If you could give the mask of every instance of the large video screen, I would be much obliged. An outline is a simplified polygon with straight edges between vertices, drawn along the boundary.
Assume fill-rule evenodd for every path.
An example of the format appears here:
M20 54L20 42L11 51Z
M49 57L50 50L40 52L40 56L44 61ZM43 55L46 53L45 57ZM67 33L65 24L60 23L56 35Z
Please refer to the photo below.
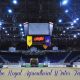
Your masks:
M29 23L29 35L49 35L50 33L49 27L49 23Z

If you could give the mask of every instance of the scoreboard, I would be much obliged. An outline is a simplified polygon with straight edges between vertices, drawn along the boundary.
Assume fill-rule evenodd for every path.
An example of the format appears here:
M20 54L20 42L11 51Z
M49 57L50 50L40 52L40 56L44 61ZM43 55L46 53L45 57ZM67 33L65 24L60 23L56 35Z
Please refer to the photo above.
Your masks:
M33 42L36 43L34 42L38 43L41 42L39 43L44 43L45 41L44 42L45 38L44 36L33 36Z
M53 23L51 22L47 23L24 23L24 30L26 38L27 46L32 47L30 46L41 45L46 47L47 46L51 46L51 39L53 28Z
M27 37L27 44L29 47L33 45L44 45L44 44L48 46L52 45L51 44L51 37L49 36L43 36L42 35L40 36L41 35L37 36L39 35L35 36L31 35L33 36L30 35L28 36Z

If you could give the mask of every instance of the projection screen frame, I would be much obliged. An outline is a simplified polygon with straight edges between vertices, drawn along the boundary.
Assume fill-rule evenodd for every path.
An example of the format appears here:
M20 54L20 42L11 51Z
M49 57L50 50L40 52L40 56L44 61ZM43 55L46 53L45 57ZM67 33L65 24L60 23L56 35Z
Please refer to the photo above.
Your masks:
M46 24L48 24L48 34L30 34L30 30L29 30L29 27L31 23L28 23L28 35L50 35L50 24L49 23L46 23ZM33 23L33 24L38 24L38 23ZM41 24L45 24L45 23L41 23ZM39 24L40 24L40 23Z

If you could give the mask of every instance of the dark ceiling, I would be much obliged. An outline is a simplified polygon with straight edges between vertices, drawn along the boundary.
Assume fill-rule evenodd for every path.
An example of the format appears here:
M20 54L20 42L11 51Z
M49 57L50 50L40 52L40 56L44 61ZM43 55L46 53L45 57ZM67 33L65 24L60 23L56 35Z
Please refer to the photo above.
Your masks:
M15 18L17 22L27 22L25 21L32 22L48 22L52 21L53 22L58 22L56 21L60 18L63 18L64 20L64 22L69 21L70 21L77 16L80 16L80 9L79 4L80 6L80 0L69 0L69 2L67 6L60 6L60 2L63 0L18 0L18 5L14 5L12 4L12 0L0 0L0 17L6 21L9 21L9 23L12 22L13 18L12 18L15 14ZM11 15L10 16L7 12L7 8L12 8L13 10L13 14ZM70 11L70 13L69 14L65 14L64 11L65 9L69 9Z

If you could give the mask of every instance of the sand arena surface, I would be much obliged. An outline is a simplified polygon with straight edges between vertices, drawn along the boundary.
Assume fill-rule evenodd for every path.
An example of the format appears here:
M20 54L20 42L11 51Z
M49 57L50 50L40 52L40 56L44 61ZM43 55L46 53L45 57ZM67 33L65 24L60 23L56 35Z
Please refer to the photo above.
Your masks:
M10 69L6 68L4 69L0 69L0 80L80 80L80 68L8 68Z

